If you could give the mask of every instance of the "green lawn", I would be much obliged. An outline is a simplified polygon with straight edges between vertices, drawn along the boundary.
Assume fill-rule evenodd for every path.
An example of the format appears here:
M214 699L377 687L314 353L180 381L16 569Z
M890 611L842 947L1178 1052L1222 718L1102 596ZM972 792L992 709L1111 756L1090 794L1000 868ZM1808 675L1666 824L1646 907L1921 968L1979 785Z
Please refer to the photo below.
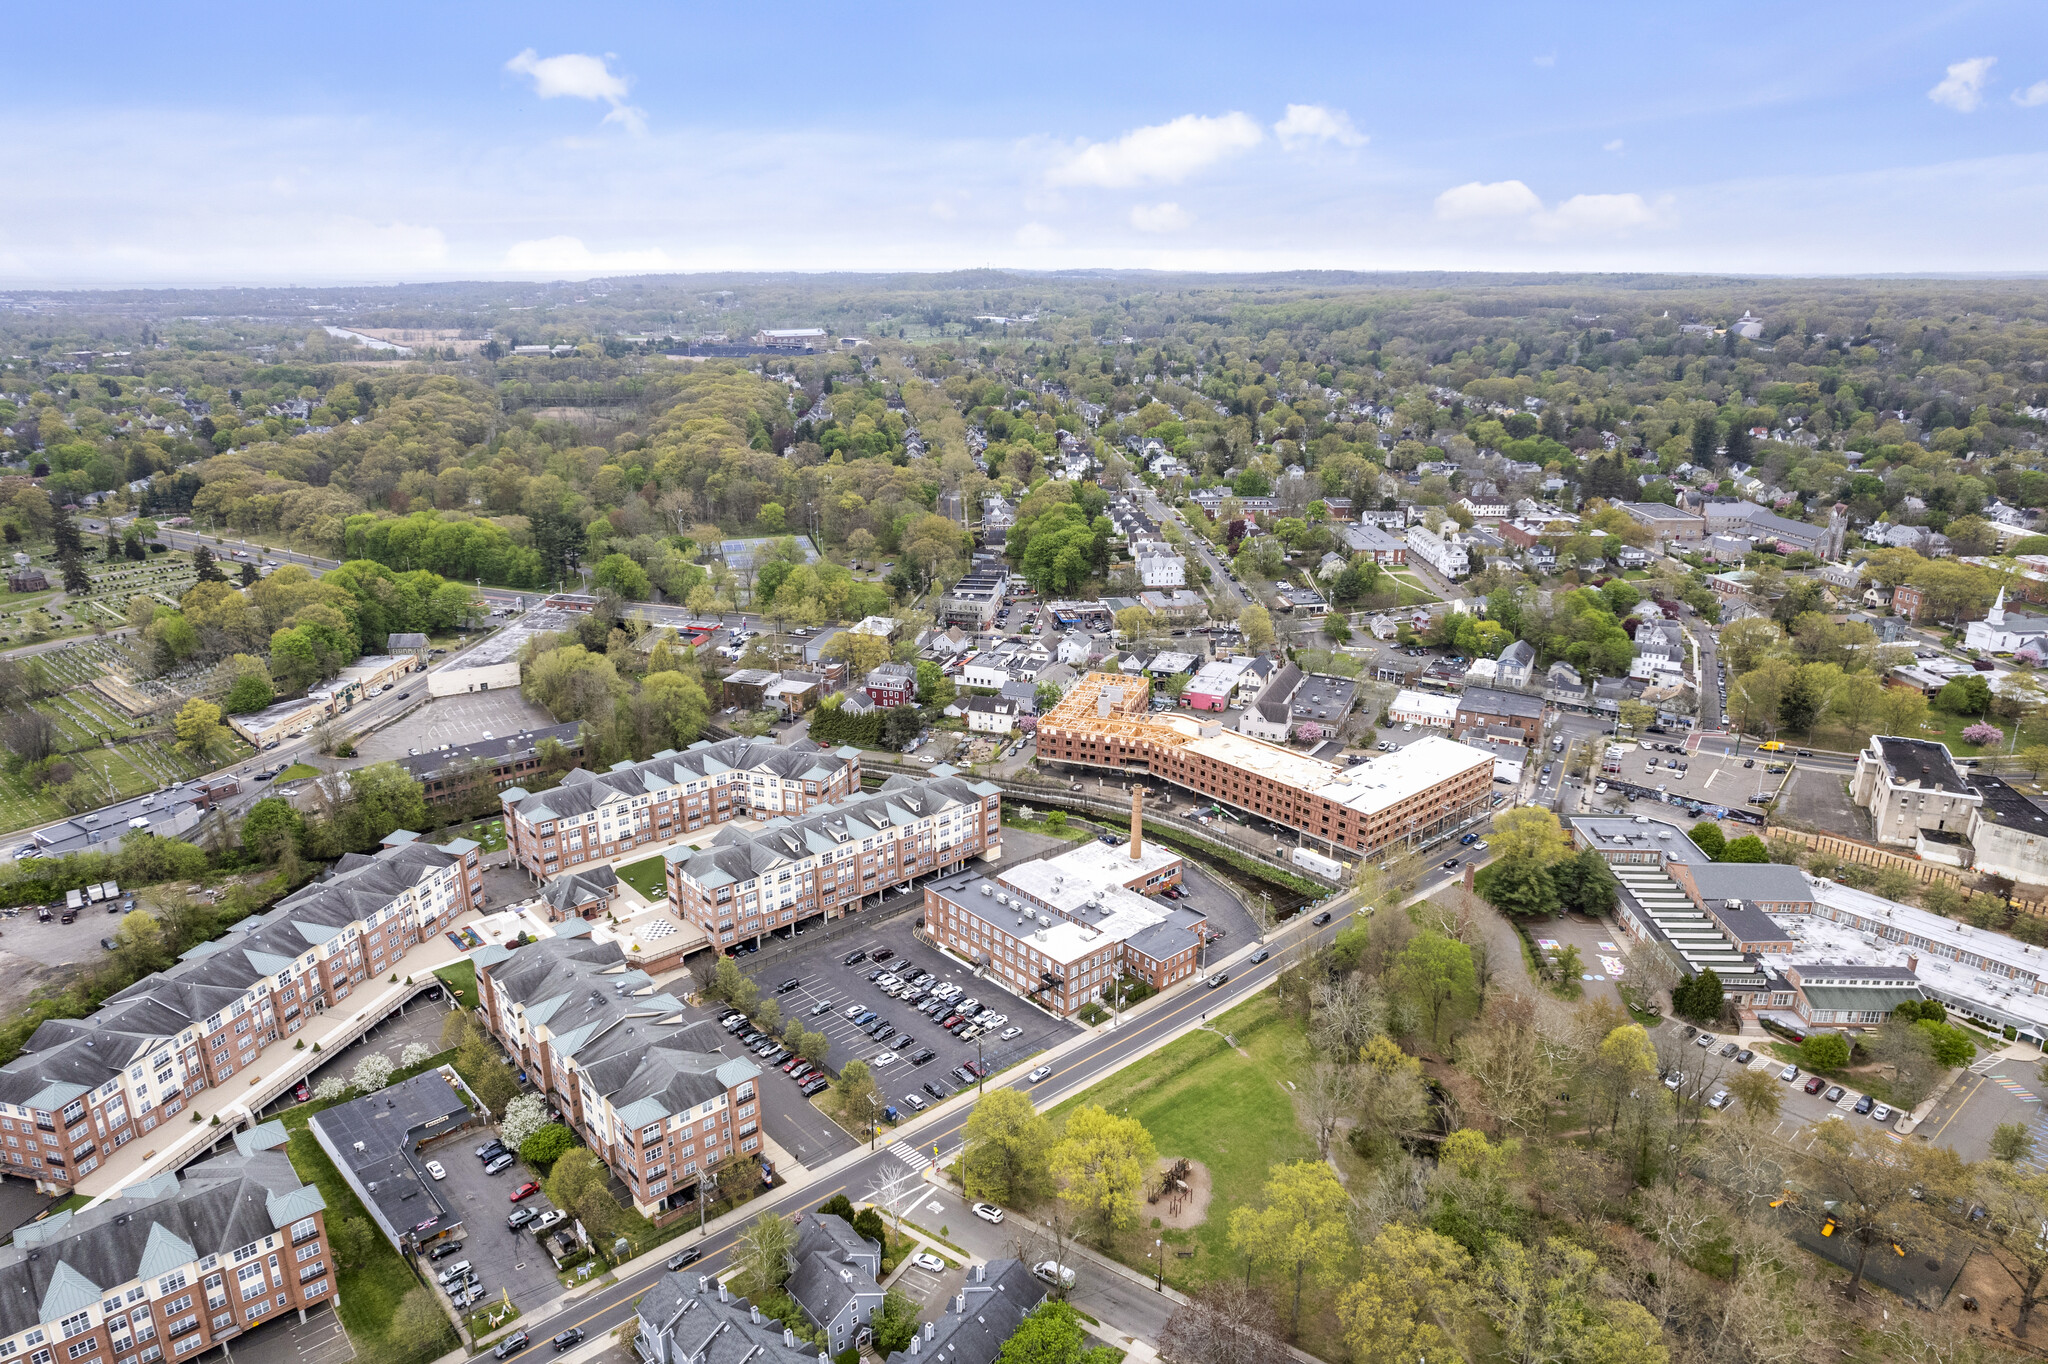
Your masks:
M657 855L616 869L618 877L651 901L666 898L665 874L665 856Z
M1256 1201L1271 1165L1317 1157L1313 1139L1299 1127L1285 1078L1291 1068L1290 1052L1302 1044L1302 1028L1281 1016L1271 994L1267 993L1211 1020L1213 1030L1192 1033L1051 1110L1055 1121L1087 1102L1142 1121L1163 1157L1186 1156L1207 1166L1214 1191L1204 1224L1190 1232L1150 1232L1151 1210L1140 1203L1141 1227L1118 1252L1131 1265L1140 1267L1155 1235L1163 1235L1170 1249L1195 1249L1192 1259L1168 1253L1166 1277L1187 1292L1220 1277L1244 1272L1242 1261L1227 1245L1231 1210ZM1237 1039L1237 1049L1223 1039L1226 1033Z
M475 965L470 959L465 958L436 970L434 974L448 985L464 1008L475 1008L480 1002Z
M382 1234L373 1230L364 1264L337 1272L338 1309L343 1323L362 1358L373 1364L401 1364L405 1361L432 1360L458 1347L459 1340L452 1325L444 1325L436 1339L394 1339L391 1330L399 1305L410 1292L424 1291L401 1256ZM286 1123L292 1130L288 1153L300 1177L321 1189L329 1226L345 1217L353 1217L374 1228L366 1212L308 1129L309 1114L294 1127L290 1116L306 1109L305 1105L287 1112Z
M316 778L322 775L319 769L302 762L293 764L278 774L276 780L282 782Z

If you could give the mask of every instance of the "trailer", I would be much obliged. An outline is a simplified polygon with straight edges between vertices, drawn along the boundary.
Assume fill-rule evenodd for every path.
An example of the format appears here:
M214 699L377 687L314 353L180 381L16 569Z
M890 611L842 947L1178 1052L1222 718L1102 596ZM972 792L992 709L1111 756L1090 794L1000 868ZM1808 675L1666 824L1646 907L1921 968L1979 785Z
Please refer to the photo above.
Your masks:
M1301 847L1291 849L1290 858L1294 864L1330 881L1341 881L1344 873L1343 863Z
M82 892L76 888L66 892L66 909L75 911L81 908L85 902Z
M119 885L111 880L100 884L101 899L114 899L120 895Z

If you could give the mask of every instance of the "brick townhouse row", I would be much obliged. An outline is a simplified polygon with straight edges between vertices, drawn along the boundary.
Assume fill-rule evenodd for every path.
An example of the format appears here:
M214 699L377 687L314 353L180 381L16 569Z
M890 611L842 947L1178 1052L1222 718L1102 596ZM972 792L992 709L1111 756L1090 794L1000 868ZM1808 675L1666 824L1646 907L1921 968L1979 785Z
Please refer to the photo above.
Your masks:
M1145 715L1146 686L1141 679L1091 673L1037 726L1036 741L1041 762L1144 772L1305 834L1334 848L1368 855L1454 824L1480 809L1491 798L1493 758L1465 745L1430 735L1394 753L1377 755L1355 766L1340 767L1221 728L1216 719L1188 714Z
M17 1229L11 1245L0 1250L0 1358L34 1364L145 1364L184 1359L223 1345L268 1319L332 1299L335 1267L324 1232L325 1203L316 1187L302 1183L282 1148L288 1137L280 1124L270 1123L236 1136L236 1152L124 1189L115 1197L83 1211L55 1213Z
M538 881L588 863L609 859L643 845L670 841L705 827L737 820L799 814L858 792L862 783L858 749L828 751L805 740L785 746L753 738L696 743L685 752L665 751L642 762L623 762L602 773L579 769L568 773L558 787L534 794L515 786L501 793L507 841L515 861Z
M798 818L777 820L753 834L727 829L704 851L679 846L666 854L668 896L677 913L701 927L719 948L729 953L737 942L816 917L832 919L857 911L868 896L879 896L918 877L960 869L971 859L1000 856L1000 792L991 784L958 777L913 778L896 775L875 792L856 795Z
M30 1038L22 1055L0 1067L0 1172L32 1179L45 1191L66 1190L99 1166L105 1154L171 1120L203 1089L228 1084L274 1045L286 1044L315 1016L341 1004L361 983L391 974L412 946L449 928L459 915L483 903L479 845L466 839L432 846L401 830L376 855L347 854L329 874L118 993L84 1019L46 1020Z
M759 1069L748 1057L720 1053L733 1042L712 1023L683 1021L684 1002L656 987L617 944L594 941L588 925L570 925L557 936L516 949L489 946L474 953L485 1016L493 1035L603 1163L627 1185L639 1214L659 1221L693 1203L702 1175L725 1159L751 1155L761 1148L757 1092Z

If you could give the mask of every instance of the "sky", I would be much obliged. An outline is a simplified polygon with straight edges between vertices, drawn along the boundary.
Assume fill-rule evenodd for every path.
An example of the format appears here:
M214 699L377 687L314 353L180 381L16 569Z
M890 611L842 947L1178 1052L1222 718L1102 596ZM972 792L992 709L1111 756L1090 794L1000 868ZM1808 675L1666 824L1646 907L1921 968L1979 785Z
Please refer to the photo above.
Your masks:
M1007 5L394 4L368 0L333 9L159 0L76 14L54 5L14 10L4 109L11 176L0 202L0 287L395 282L459 278L551 279L708 270L1176 269L1555 270L1809 274L2048 272L2048 7L2037 3L1723 5Z

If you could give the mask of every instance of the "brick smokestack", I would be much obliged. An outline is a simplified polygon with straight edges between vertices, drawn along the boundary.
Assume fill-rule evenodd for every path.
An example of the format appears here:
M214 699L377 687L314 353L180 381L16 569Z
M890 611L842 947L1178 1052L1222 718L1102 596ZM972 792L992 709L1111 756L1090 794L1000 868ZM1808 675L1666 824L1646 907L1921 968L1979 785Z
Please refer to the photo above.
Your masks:
M1130 849L1130 857L1134 862L1142 860L1143 839L1142 830L1142 811L1144 788L1133 785L1130 821L1131 836Z

